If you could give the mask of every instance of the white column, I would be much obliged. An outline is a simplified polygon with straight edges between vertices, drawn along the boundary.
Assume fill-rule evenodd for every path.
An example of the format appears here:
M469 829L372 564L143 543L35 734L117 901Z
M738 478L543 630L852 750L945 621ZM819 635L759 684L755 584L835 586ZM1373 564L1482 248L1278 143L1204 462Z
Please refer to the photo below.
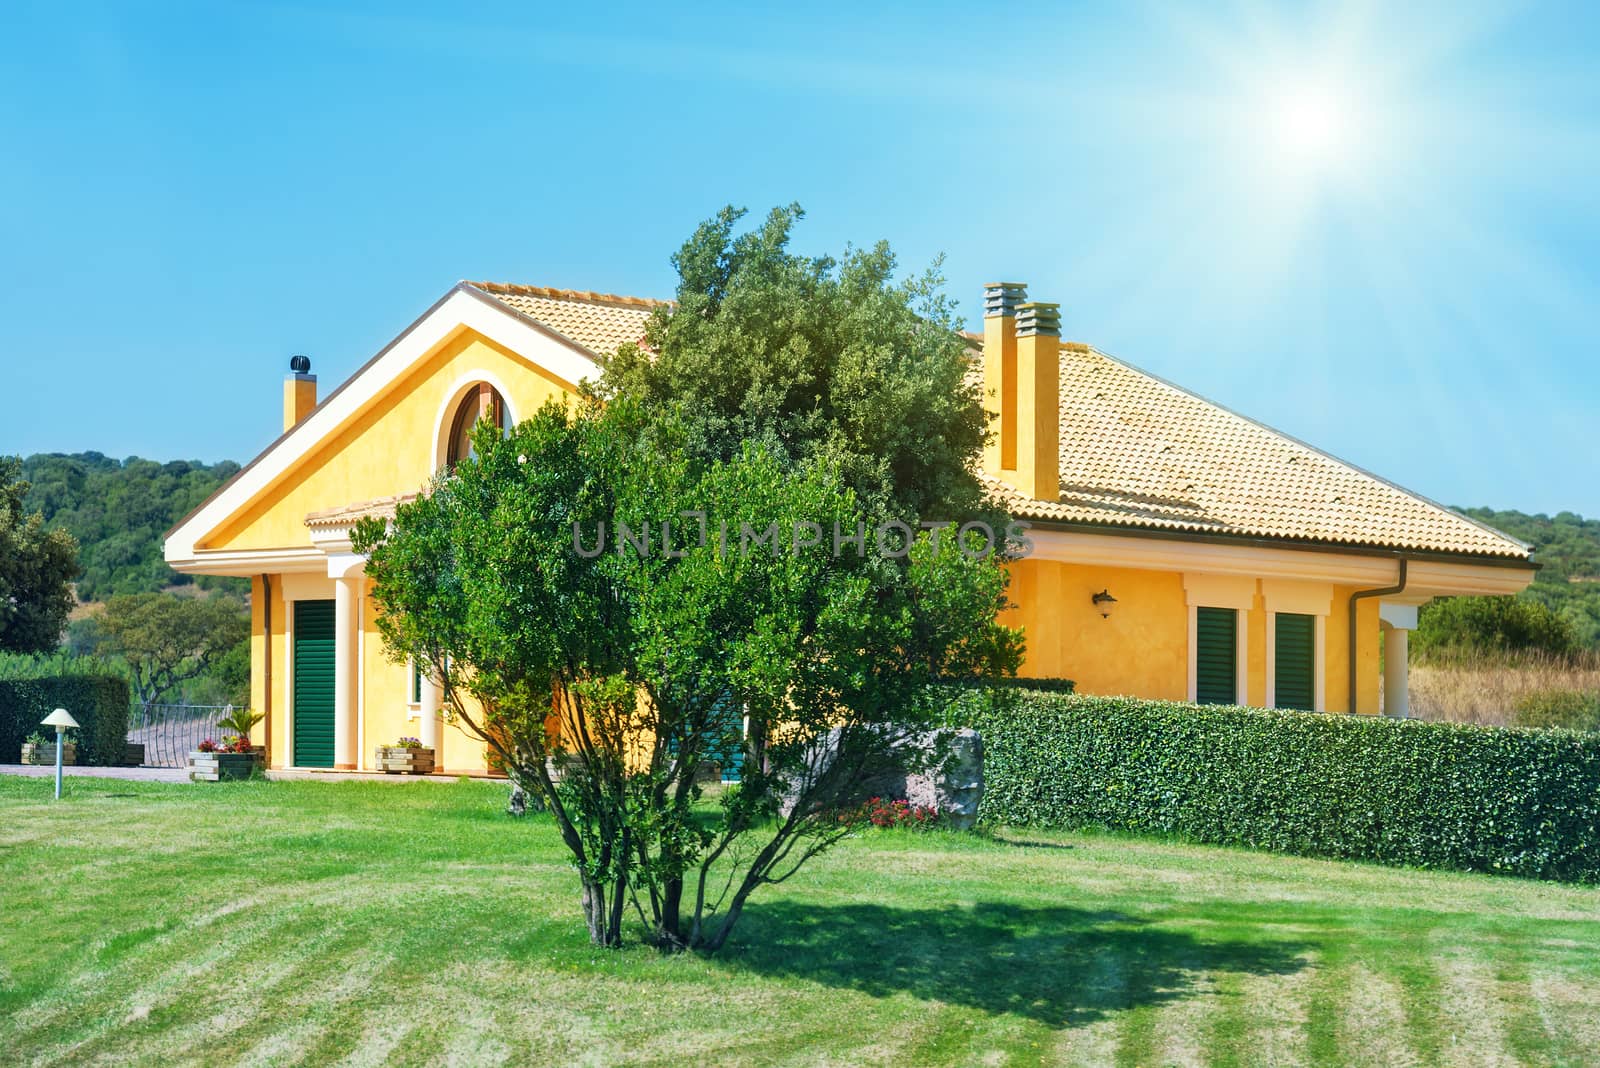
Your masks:
M442 768L442 754L440 746L440 723L439 712L442 701L442 689L436 682L424 676L422 680L420 710L420 732L419 739L423 746L434 751L435 767Z
M1384 626L1384 666L1383 675L1385 715L1394 718L1409 718L1408 673L1408 629L1394 626Z
M1378 607L1383 636L1383 681L1384 715L1394 718L1409 718L1408 667L1408 633L1417 627L1419 605L1382 601Z
M361 577L357 574L336 578L335 613L334 743L334 765L336 769L353 770L357 764L357 682L359 626L358 612Z

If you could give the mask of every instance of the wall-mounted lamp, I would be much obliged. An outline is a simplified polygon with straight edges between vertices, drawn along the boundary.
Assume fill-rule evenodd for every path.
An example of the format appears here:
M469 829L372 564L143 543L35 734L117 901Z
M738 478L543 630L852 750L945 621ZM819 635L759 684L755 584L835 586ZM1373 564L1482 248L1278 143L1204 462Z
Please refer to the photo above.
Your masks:
M1092 602L1103 618L1109 619L1117 599L1106 590L1102 591L1093 595Z

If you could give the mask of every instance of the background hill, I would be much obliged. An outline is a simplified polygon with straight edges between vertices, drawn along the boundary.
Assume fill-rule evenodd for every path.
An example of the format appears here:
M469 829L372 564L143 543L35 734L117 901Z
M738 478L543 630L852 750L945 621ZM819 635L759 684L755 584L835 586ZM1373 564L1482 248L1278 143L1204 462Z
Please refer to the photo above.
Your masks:
M1600 519L1587 519L1570 512L1561 512L1552 518L1542 514L1530 515L1514 510L1468 508L1461 512L1535 546L1534 558L1543 565L1532 586L1520 596L1543 603L1572 620L1584 645L1591 649L1600 648Z
M79 540L82 573L76 584L80 601L103 601L115 594L150 592L192 584L204 589L223 588L242 596L247 588L246 580L180 575L164 564L162 540L165 532L240 469L230 460L209 465L196 461L157 462L133 456L119 461L94 451L75 454L35 454L23 460L23 475L32 485L24 503L27 511L41 510L48 525L65 528Z

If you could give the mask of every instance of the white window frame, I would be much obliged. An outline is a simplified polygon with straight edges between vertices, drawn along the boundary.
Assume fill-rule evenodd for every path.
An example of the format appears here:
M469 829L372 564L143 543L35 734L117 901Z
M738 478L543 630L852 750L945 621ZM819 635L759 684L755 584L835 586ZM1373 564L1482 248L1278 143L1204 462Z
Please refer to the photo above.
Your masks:
M1250 613L1254 606L1257 584L1257 579L1239 576L1184 572L1188 618L1187 677L1187 699L1190 704L1198 701L1197 673L1198 639L1197 609L1201 607L1231 609L1236 613L1236 704L1248 707Z
M1313 711L1322 712L1326 710L1326 624L1332 608L1333 594L1332 584L1289 580L1263 579L1261 583L1263 599L1266 610L1266 708L1276 708L1276 617L1279 613L1314 616L1313 643Z

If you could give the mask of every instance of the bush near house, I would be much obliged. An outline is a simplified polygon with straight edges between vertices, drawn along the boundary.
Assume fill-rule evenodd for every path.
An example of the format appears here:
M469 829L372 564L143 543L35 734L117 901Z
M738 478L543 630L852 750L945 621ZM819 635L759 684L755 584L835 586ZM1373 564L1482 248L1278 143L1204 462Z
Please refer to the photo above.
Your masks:
M57 707L66 708L81 725L75 733L79 764L110 766L120 764L125 756L130 698L127 681L101 662L64 656L34 657L0 655L0 763L18 763L24 739L39 728L39 723Z
M1514 712L1516 726L1540 728L1563 728L1586 731L1600 731L1600 692L1585 692L1566 690L1543 690L1526 694L1516 701Z
M1178 835L1200 842L1260 848L1296 854L1600 883L1600 736L1560 730L1535 731L1294 712L1199 706L1124 698L992 692L963 695L952 717L979 730L985 741L985 790L979 818L990 824L1048 827L1092 827Z
M1008 677L949 680L940 685L970 689L987 689L1004 688L1025 690L1056 694L1070 694L1075 692L1075 681L1067 678L1037 677Z

